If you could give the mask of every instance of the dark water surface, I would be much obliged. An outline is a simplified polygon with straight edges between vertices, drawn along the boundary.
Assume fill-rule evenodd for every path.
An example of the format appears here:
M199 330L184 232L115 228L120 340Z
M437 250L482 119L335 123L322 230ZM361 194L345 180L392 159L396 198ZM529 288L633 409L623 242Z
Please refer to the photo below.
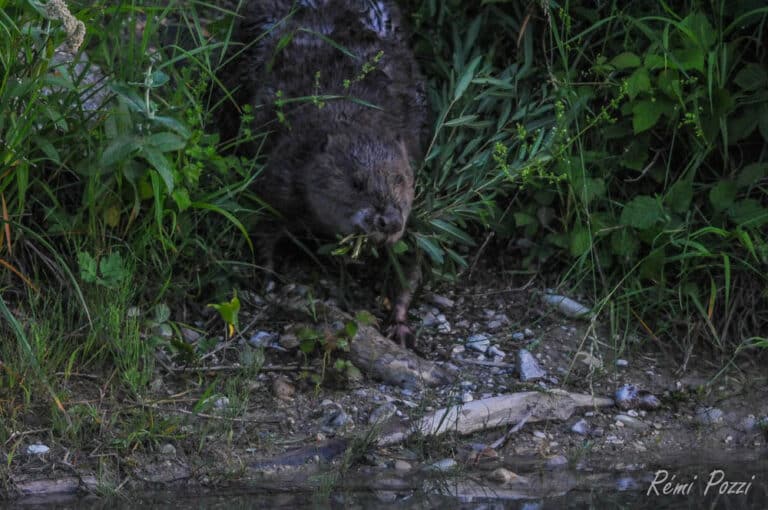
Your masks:
M416 475L410 478L398 475L404 483L392 491L394 476L363 476L344 483L354 489L333 492L329 495L297 490L281 492L242 488L218 489L214 492L194 494L188 491L149 493L137 496L107 499L92 497L27 498L0 504L0 509L10 508L105 509L212 509L232 510L245 509L342 508L372 510L396 508L415 509L427 508L480 510L513 509L535 510L544 509L618 508L647 509L768 509L768 451L753 452L735 464L733 458L723 457L722 463L710 455L703 462L693 465L682 459L672 459L642 470L602 473L587 469L526 473L527 483L502 486L485 480L481 472L464 472L445 477L420 477L418 482L405 489Z

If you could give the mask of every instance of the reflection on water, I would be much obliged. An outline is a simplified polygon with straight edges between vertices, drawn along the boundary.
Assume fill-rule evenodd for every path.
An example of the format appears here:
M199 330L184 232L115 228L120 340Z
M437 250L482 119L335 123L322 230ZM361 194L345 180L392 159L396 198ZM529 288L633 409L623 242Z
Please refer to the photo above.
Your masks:
M0 505L0 509L10 508L105 509L216 509L229 510L250 509L337 508L368 510L399 508L411 509L436 508L443 510L462 509L515 509L526 510L602 508L674 509L768 509L768 454L754 453L737 465L719 463L712 458L694 467L684 465L681 459L659 464L650 470L621 473L598 473L587 469L578 471L566 470L526 474L526 484L502 486L485 482L481 473L461 473L446 479L420 479L416 474L404 479L397 490L383 489L375 490L370 487L388 487L385 476L368 476L344 482L354 490L324 496L301 491L281 492L257 492L253 489L217 489L216 493L192 495L183 491L146 494L139 498L107 500L95 497L46 499L42 500L26 499Z

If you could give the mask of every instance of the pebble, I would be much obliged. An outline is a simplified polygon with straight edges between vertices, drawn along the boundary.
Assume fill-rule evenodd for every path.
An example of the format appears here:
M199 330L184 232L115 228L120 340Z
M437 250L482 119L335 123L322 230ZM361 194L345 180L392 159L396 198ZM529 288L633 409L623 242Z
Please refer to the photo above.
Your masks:
M581 419L572 425L570 430L575 433L581 435L585 436L589 434L589 426L586 420Z
M28 455L42 455L47 453L51 450L49 447L43 444L32 444L27 447L26 451Z
M706 407L697 409L696 414L696 419L700 424L705 425L711 425L721 423L724 415L723 411L718 408L714 407Z
M444 309L453 307L455 303L448 297L436 294L432 294L427 297L431 303L439 307Z
M404 460L399 459L395 461L394 466L395 470L400 471L409 471L412 469L412 465L408 462Z
M466 347L467 347L478 352L485 353L490 346L490 340L488 336L481 333L472 335L467 339L466 343Z
M201 333L195 330L181 326L180 330L184 341L190 344L195 343L201 337Z
M515 483L528 484L529 482L526 478L522 477L511 471L502 467L501 467L494 470L486 475L489 480L504 484Z
M626 426L633 429L638 430L644 430L648 428L647 424L636 418L622 414L616 415L617 425Z
M163 455L171 457L176 456L176 449L173 444L168 443L164 443L160 448L160 453Z
M275 397L281 400L288 401L292 400L294 396L295 392L295 386L291 383L287 377L283 376L278 376L273 380L272 387L273 393Z
M487 354L494 357L495 358L499 358L499 361L505 357L506 353L499 348L498 346L494 345L490 347L489 347L486 353Z
M384 422L390 419L397 411L396 406L392 403L388 402L372 411L369 417L368 421L371 425Z
M543 378L546 376L546 372L542 369L534 356L527 349L521 349L518 351L517 362L517 368L521 381L525 382L538 380Z
M546 439L547 436L545 432L537 430L534 430L532 433L534 437L541 439Z
M466 349L463 345L454 345L451 350L452 356L455 356L463 353L467 350Z
M230 400L226 397L218 397L213 403L213 407L218 410L222 410L228 407L230 403Z
M504 322L498 319L490 320L487 324L487 328L490 330L496 330L500 328L504 325Z
M433 463L428 466L427 465L427 469L435 471L444 472L449 471L457 467L457 463L454 459L446 458Z
M548 468L559 468L567 465L568 461L566 457L562 455L556 455L549 458L546 464Z
M738 429L744 432L751 432L758 427L758 420L754 415L750 414L750 415L744 417L737 425L737 429Z
M530 338L534 337L534 332L529 328L525 328L524 331L524 335L526 338Z
M473 397L472 393L468 391L463 393L461 398L463 403L468 403L473 401L474 399L474 395Z
M621 367L628 367L629 363L627 360L623 359L617 359L615 362L616 366Z
M573 318L578 318L586 316L590 313L590 309L578 302L567 297L555 294L544 294L543 299L546 304L556 307L563 315Z
M267 347L276 342L278 338L278 334L273 332L263 331L259 331L249 337L248 342L252 347L262 348Z
M513 334L512 335L512 339L515 341L521 341L525 340L525 334L522 332L517 332Z

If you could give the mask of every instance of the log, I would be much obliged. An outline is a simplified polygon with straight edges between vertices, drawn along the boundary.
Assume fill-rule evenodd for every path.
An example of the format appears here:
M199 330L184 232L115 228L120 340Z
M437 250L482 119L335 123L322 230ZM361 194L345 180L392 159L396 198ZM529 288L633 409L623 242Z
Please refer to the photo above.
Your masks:
M377 441L380 446L395 444L403 441L414 434L419 433L425 436L436 436L450 431L465 435L487 429L515 424L524 419L528 422L534 422L554 420L565 421L576 411L582 409L614 406L614 401L609 398L596 397L589 395L572 393L562 390L556 390L512 393L437 410L409 426L396 422L384 427Z
M349 358L357 368L371 377L389 384L411 389L448 384L453 380L454 374L438 364L420 357L414 352L399 345L381 334L375 325L357 323L357 332L350 343ZM313 304L314 315L325 326L353 321L353 317L332 304L319 301ZM306 322L309 318L306 299L286 302L283 306L295 316L299 314L298 320ZM314 324L310 327L316 328L323 325Z

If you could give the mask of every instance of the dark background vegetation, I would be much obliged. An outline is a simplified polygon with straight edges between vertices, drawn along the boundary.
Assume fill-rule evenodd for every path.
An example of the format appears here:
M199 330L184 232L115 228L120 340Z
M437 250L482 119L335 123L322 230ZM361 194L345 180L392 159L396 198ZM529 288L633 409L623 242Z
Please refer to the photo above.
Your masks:
M768 35L768 9L763 1L510 1L408 0L402 4L413 30L413 45L423 65L434 120L433 137L418 176L417 201L410 234L396 251L420 255L430 278L457 280L481 250L508 251L522 270L540 274L540 282L587 300L612 334L624 339L637 334L683 358L700 348L723 362L735 354L768 345ZM252 237L265 213L253 181L263 161L232 157L210 123L216 69L230 36L232 3L76 1L68 5L87 30L79 55L87 54L89 65L55 67L54 52L68 38L61 22L49 18L41 4L32 1L0 0L0 290L0 424L0 442L12 432L4 423L42 394L53 409L62 405L54 374L104 369L125 392L140 394L150 382L157 347L187 354L178 334L182 311L227 299L260 278ZM160 51L169 22L188 28L195 43L171 52ZM109 95L97 109L82 107L89 95ZM92 84L88 74L105 77Z

